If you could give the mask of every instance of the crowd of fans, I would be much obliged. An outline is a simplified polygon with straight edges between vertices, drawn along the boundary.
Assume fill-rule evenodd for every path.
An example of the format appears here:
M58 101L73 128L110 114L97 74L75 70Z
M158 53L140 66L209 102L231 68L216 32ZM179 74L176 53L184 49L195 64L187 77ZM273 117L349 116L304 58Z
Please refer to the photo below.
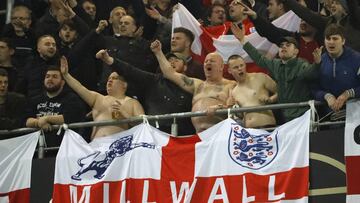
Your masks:
M211 114L214 110L235 105L245 107L276 103L300 102L315 99L329 104L322 110L324 115L341 112L344 108L346 101L360 96L360 40L355 36L360 36L360 0L268 0L182 0L47 0L20 1L16 1L11 13L11 23L1 26L0 41L0 129L14 129L22 127L32 127L51 131L51 125L92 120L96 121L127 118L143 114L151 115L204 110L208 111L209 116L177 119L180 136L202 131L225 118ZM247 67L240 53L232 55L226 62L226 69L222 57L217 53L208 53L203 61L192 56L191 47L194 40L194 32L183 27L172 28L172 14L178 7L177 3L182 3L199 21L205 27L231 25L226 35L234 35L255 63L255 67ZM307 108L247 113L239 116L245 126L255 128L276 125L300 116ZM256 32L279 47L278 55L274 58L263 55L246 40L246 36ZM271 22L291 9L302 19L298 31L293 32L276 27ZM93 138L109 135L127 129L129 125L94 127L91 134L85 130ZM163 131L170 132L173 120L161 120L156 124ZM57 146L62 137L57 136L47 144Z

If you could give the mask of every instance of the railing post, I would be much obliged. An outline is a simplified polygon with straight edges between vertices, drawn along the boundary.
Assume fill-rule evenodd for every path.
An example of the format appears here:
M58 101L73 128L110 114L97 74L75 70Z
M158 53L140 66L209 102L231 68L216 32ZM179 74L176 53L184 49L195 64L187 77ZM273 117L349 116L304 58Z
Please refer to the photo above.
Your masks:
M10 23L11 18L11 14L14 3L14 0L7 0L6 16L6 23Z
M38 142L38 147L39 145L38 152L38 157L39 159L43 159L44 158L45 150L45 136L43 131L41 129L41 131Z
M171 126L171 134L175 136L179 135L178 134L178 126L176 122L176 117L175 119L174 117L173 122Z

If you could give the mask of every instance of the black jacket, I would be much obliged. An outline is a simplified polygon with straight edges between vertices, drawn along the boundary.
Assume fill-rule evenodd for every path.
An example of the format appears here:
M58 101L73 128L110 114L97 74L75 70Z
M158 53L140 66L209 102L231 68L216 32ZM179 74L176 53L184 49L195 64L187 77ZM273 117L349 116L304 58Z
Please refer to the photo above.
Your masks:
M26 100L24 96L16 93L10 92L6 95L6 99L4 104L0 106L0 130L10 130L18 128L23 127L24 116L26 103Z
M117 73L125 78L129 85L136 86L139 91L136 94L136 96L143 98L142 104L146 114L151 115L156 115L191 111L192 105L192 96L190 93L186 92L168 79L164 78L162 74L156 74L143 71L125 62L116 59L111 66ZM191 118L184 118L182 119L177 119L178 129L178 135L186 135L196 133L191 123ZM161 130L170 133L172 121L172 119L167 120L160 120L159 125Z

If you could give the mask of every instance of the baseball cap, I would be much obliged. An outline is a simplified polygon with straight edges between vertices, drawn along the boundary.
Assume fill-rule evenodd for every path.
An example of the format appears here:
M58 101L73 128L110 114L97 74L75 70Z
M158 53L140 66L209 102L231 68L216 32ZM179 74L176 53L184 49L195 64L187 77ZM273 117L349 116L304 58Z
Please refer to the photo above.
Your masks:
M283 37L280 41L278 45L279 45L284 42L286 42L294 44L296 48L300 48L299 47L297 40L293 37L287 36L285 37Z
M183 54L174 52L169 52L166 56L167 60L168 59L172 57L173 57L183 60L186 64L187 60L187 59Z

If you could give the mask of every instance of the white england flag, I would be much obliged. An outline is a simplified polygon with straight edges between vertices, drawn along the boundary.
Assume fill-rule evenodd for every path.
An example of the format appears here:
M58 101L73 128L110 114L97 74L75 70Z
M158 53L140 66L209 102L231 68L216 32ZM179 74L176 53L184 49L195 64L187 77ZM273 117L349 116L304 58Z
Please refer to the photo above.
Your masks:
M242 128L233 119L227 119L199 134L183 138L172 137L146 124L142 124L124 132L107 137L96 139L89 144L84 141L81 136L70 130L66 131L57 157L54 187L53 202L69 203L74 202L125 202L192 202L196 203L221 201L228 202L307 202L309 170L309 133L310 113L308 112L301 117L283 125L271 133L260 130Z
M38 139L39 135L39 132L35 132L30 134L19 137L4 140L0 140L0 203L23 203L30 202L30 185L32 160Z
M221 35L208 32L214 31L217 33L221 33L212 28L210 31L202 26L195 18L183 5L179 3L177 10L173 13L172 24L172 28L181 27L187 28L193 32L195 36L195 38L191 48L192 52L200 57L204 57L203 55L214 51L214 49L223 57L224 61L227 61L228 57L234 54L240 54L244 58L247 63L252 62L250 58L242 48L242 45L238 41L233 35ZM262 51L270 56L275 56L278 51L278 47L270 42L265 38L261 37L257 32L255 32L248 35L246 39L257 49ZM299 29L300 19L294 12L290 11L278 18L272 22L275 26L291 31L296 31ZM230 24L225 24L229 30ZM223 26L219 26L219 29L223 29Z
M360 203L360 101L353 100L348 102L347 101L346 110L345 138L345 160L346 166L347 188L347 194L346 203Z

